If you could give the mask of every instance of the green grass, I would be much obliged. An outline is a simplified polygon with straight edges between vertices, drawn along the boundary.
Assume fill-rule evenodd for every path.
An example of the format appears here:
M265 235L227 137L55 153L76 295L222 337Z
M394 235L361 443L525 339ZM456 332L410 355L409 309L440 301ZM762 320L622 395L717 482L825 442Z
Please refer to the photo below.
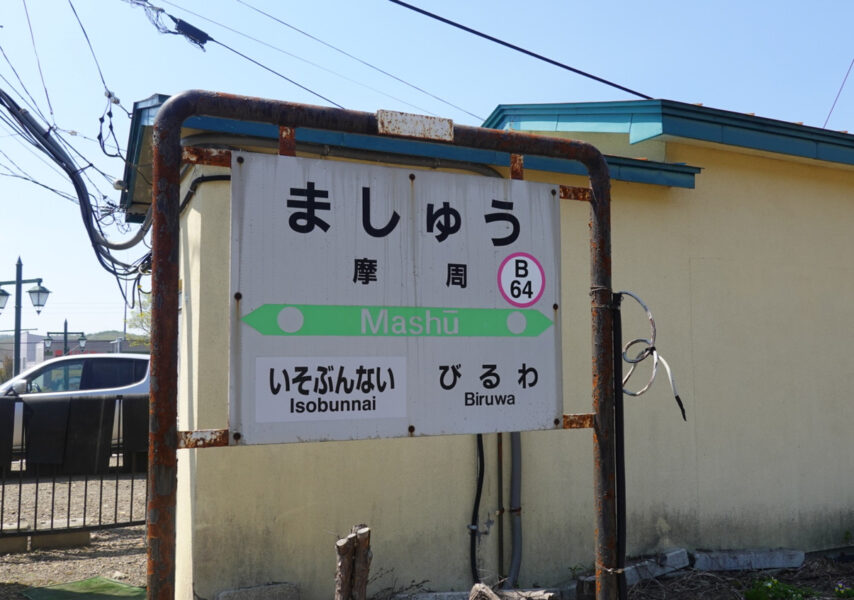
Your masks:
M815 592L809 589L796 587L779 581L775 578L771 577L766 579L756 580L750 588L746 591L744 596L745 600L806 600L815 596Z

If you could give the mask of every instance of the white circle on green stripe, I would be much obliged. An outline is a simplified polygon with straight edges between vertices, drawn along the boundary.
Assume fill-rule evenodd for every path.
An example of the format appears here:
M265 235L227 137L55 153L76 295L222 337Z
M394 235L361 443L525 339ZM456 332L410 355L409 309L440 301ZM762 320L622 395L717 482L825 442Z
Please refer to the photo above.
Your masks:
M524 314L518 311L510 312L507 317L506 324L509 331L513 334L517 335L521 334L525 331L527 324L527 320Z
M282 309L277 316L277 324L282 331L288 334L292 334L297 332L302 328L304 321L303 313L298 308L293 306L289 306Z

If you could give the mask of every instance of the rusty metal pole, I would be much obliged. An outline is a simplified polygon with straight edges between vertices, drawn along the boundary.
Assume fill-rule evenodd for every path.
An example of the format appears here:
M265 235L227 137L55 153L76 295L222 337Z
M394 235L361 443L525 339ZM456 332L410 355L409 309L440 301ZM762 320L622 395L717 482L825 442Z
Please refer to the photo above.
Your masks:
M181 153L180 132L184 119L200 115L275 124L291 128L306 127L373 135L378 134L377 119L373 114L195 90L190 90L170 98L160 109L154 122L154 182L152 344L149 452L148 549L148 599L169 600L174 597L175 573L175 511L177 476L177 425L178 217ZM581 162L588 170L592 189L591 208L591 284L593 360L594 457L595 467L597 600L616 599L616 543L613 325L611 309L610 181L607 164L602 154L591 145L577 141L455 125L452 145L513 153L557 157Z
M596 177L591 170L591 180L594 196L591 206L591 286L593 349L593 410L596 415L594 426L594 488L597 516L596 545L596 600L615 600L618 593L617 563L616 458L614 365L613 356L613 319L611 279L610 224L610 183L603 157L603 166Z
M177 479L177 347L179 251L179 225L178 202L180 182L180 128L168 119L169 111L165 105L154 124L153 140L154 154L153 179L152 293L152 337L150 379L147 527L147 597L151 600L172 600L175 595L175 559Z

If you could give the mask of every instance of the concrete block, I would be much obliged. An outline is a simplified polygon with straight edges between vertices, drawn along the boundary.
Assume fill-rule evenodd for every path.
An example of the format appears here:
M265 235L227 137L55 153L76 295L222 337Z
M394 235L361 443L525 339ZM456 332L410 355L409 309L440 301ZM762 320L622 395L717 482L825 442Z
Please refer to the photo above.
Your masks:
M645 579L651 579L655 577L658 570L658 565L654 560L648 559L627 566L625 570L626 585L630 587Z
M215 596L216 600L299 600L300 595L298 585L289 583L273 583L264 585L238 589L221 591Z
M689 567L690 565L690 558L687 550L680 548L665 551L657 557L658 564L663 568L668 569L668 572Z
M718 551L710 552L692 552L693 565L695 569L706 571L728 571L766 569L795 568L802 566L805 558L804 552L800 551L783 549L769 550Z
M591 576L585 576L578 578L577 582L576 593L577 600L595 600L596 590L596 581L595 576L589 575Z
M574 581L560 588L561 596L561 600L577 600L577 583L578 582Z
M32 536L31 545L31 550L54 548L63 548L89 545L91 541L90 531L68 531L64 532Z
M654 557L642 560L629 564L625 570L626 580L627 586L631 586L643 580L659 577L666 574L689 566L690 562L688 552L684 549L673 549L664 552Z
M0 554L23 553L27 552L28 548L28 536L26 535L19 535L8 537L4 537L0 538Z
M624 571L627 587L631 587L643 580L655 578L689 566L690 562L688 552L684 549L672 549L650 558L629 561ZM582 600L595 597L595 576L587 576L578 579L578 599Z

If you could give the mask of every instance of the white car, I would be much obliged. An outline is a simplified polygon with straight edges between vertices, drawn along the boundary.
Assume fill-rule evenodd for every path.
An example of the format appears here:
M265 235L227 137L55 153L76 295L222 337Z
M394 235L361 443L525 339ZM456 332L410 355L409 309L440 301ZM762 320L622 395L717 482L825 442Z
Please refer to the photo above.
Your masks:
M51 359L32 367L8 381L0 385L0 396L29 394L60 393L79 395L92 395L112 392L122 387L121 393L133 394L149 392L148 368L149 364L149 356L145 354L111 354L88 354L70 355Z
M0 457L11 436L14 447L19 448L23 439L23 428L27 427L27 459L38 463L38 457L49 457L58 453L71 455L77 453L77 446L94 443L89 425L92 420L90 403L85 402L85 397L123 396L149 393L149 355L112 353L70 355L48 360L25 371L0 386ZM137 402L134 407L122 405L122 419L117 404L110 402L99 409L113 414L112 443L116 443L119 437L147 437L147 402ZM14 426L10 427L11 408L10 403L14 403ZM74 398L76 404L72 410L70 398ZM65 442L56 441L61 437ZM137 445L145 443L142 439Z

